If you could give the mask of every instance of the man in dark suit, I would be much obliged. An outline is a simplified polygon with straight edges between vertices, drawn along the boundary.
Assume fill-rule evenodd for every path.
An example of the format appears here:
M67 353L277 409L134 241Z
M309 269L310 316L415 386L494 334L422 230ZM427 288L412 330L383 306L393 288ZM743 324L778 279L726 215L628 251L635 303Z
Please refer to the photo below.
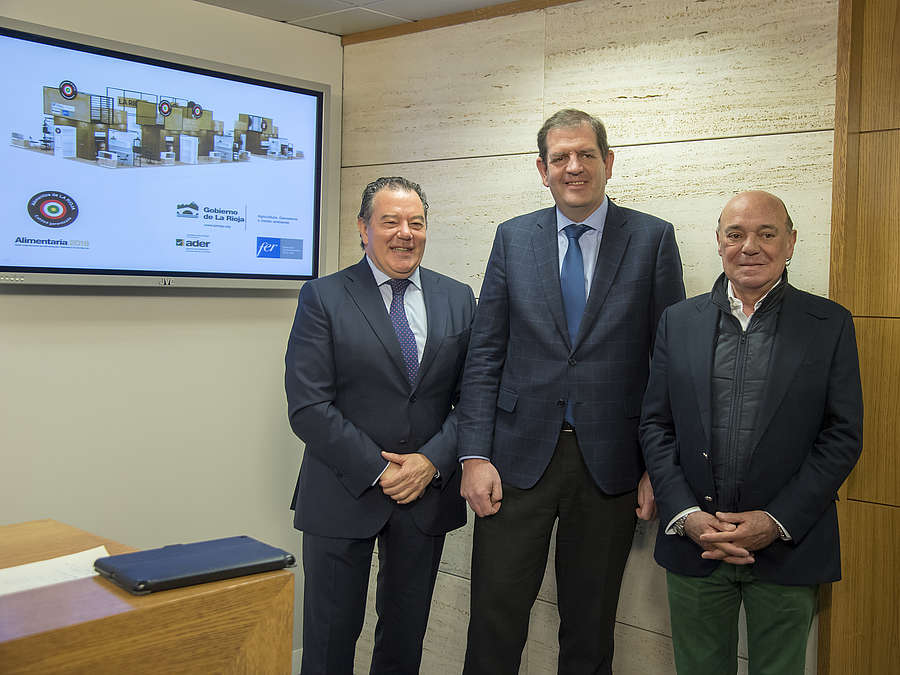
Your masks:
M772 194L751 190L730 199L720 217L716 237L724 271L710 292L667 309L660 322L641 424L641 439L660 514L655 559L666 568L676 665L682 675L719 675L737 672L738 611L743 600L746 614L750 672L785 675L803 673L807 638L815 611L817 585L840 579L840 558L835 498L861 451L862 403L855 335L851 315L840 305L789 286L785 267L792 256L797 235L783 202Z
M472 594L465 673L493 675L517 673L528 630L529 614L543 579L553 526L557 519L556 564L560 633L559 673L610 673L615 617L621 579L633 537L636 513L647 520L656 512L637 439L637 425L657 320L665 307L684 298L681 264L672 225L652 216L615 205L604 195L614 160L602 122L579 110L562 110L548 119L538 134L538 169L557 206L518 217L499 225L485 273L462 388L459 455L463 465L461 492L477 515L472 556Z
M445 533L465 523L465 504L460 498L456 454L457 432L454 408L475 305L470 287L419 266L425 249L427 202L421 187L403 178L380 178L365 188L357 222L365 254L359 264L303 285L287 349L285 383L291 427L306 445L293 502L295 527L303 532L304 597L302 674L309 675L352 674L356 640L362 630L372 552L377 540L379 563L374 651L370 673L417 674L427 620Z

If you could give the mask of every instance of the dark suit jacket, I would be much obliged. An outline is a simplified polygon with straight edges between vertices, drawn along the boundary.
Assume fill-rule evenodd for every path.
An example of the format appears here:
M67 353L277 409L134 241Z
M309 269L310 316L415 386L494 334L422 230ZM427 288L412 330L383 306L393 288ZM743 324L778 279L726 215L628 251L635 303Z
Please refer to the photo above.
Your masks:
M366 258L355 265L303 285L287 349L285 383L291 427L306 445L292 506L295 528L317 535L347 538L364 538L377 534L395 508L410 508L416 525L428 535L442 534L466 523L465 505L460 496L456 454L456 417L450 412L458 396L459 380L464 362L474 308L474 295L468 286L424 268L419 268L427 316L427 339L415 387L409 384L398 340ZM419 452L427 456L441 473L441 479L427 488L422 498L407 506L396 506L374 482L386 465L381 449L401 453Z
M637 428L657 320L665 307L684 298L681 263L671 224L649 215L615 205L610 201L594 275L578 336L570 341L562 303L555 208L544 209L500 224L487 267L473 327L460 404L460 456L478 455L491 459L503 482L519 488L530 488L538 481L553 456L568 399L572 398L579 444L589 471L599 487L611 495L635 489L644 467L637 439Z
M854 465L861 451L862 401L855 335L851 315L837 303L787 286L785 290L769 367L769 376L751 443L751 456L739 496L738 511L765 510L772 514L791 534L793 542L776 541L755 554L754 574L767 581L790 585L810 585L840 579L840 559L835 501L838 489ZM656 561L673 572L693 576L708 576L720 563L700 558L701 550L691 539L663 533L672 517L694 504L713 514L718 509L710 459L711 375L719 309L706 293L669 308L660 323L641 423L641 439L659 510L660 525L655 553Z

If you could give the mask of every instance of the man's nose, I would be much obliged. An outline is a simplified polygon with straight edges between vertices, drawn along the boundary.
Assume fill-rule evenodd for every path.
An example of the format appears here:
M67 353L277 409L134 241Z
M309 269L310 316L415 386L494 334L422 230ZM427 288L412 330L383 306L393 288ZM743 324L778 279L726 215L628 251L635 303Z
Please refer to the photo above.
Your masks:
M742 247L742 252L746 254L751 254L755 253L759 251L759 240L754 234L750 234L745 237Z
M405 238L411 238L411 230L407 221L402 221L399 228L398 232L398 236Z
M571 153L566 167L567 172L572 173L579 173L582 169L582 164L581 159L577 153Z

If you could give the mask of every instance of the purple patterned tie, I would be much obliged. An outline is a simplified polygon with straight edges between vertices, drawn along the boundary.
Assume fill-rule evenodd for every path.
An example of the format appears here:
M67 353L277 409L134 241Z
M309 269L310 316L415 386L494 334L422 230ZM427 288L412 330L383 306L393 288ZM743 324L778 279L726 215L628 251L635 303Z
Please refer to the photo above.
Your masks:
M415 383L419 366L417 348L415 337L408 323L404 305L404 294L410 283L410 279L390 279L389 283L392 290L392 299L389 312L392 324L399 341L403 358L406 365L408 379L411 383Z

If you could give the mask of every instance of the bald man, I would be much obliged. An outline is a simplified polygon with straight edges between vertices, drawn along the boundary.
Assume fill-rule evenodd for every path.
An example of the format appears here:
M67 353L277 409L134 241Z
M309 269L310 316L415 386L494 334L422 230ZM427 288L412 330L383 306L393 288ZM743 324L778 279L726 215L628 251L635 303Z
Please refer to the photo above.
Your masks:
M640 425L642 447L661 517L654 557L666 569L676 666L681 675L720 675L737 672L738 612L743 601L746 615L750 672L771 675L804 673L807 636L815 612L818 585L840 579L839 535L835 503L838 489L859 458L862 434L862 401L856 341L851 314L840 305L790 286L786 273L798 236L783 201L763 191L748 191L731 198L720 215L715 237L724 268L711 292L668 307L660 320Z

